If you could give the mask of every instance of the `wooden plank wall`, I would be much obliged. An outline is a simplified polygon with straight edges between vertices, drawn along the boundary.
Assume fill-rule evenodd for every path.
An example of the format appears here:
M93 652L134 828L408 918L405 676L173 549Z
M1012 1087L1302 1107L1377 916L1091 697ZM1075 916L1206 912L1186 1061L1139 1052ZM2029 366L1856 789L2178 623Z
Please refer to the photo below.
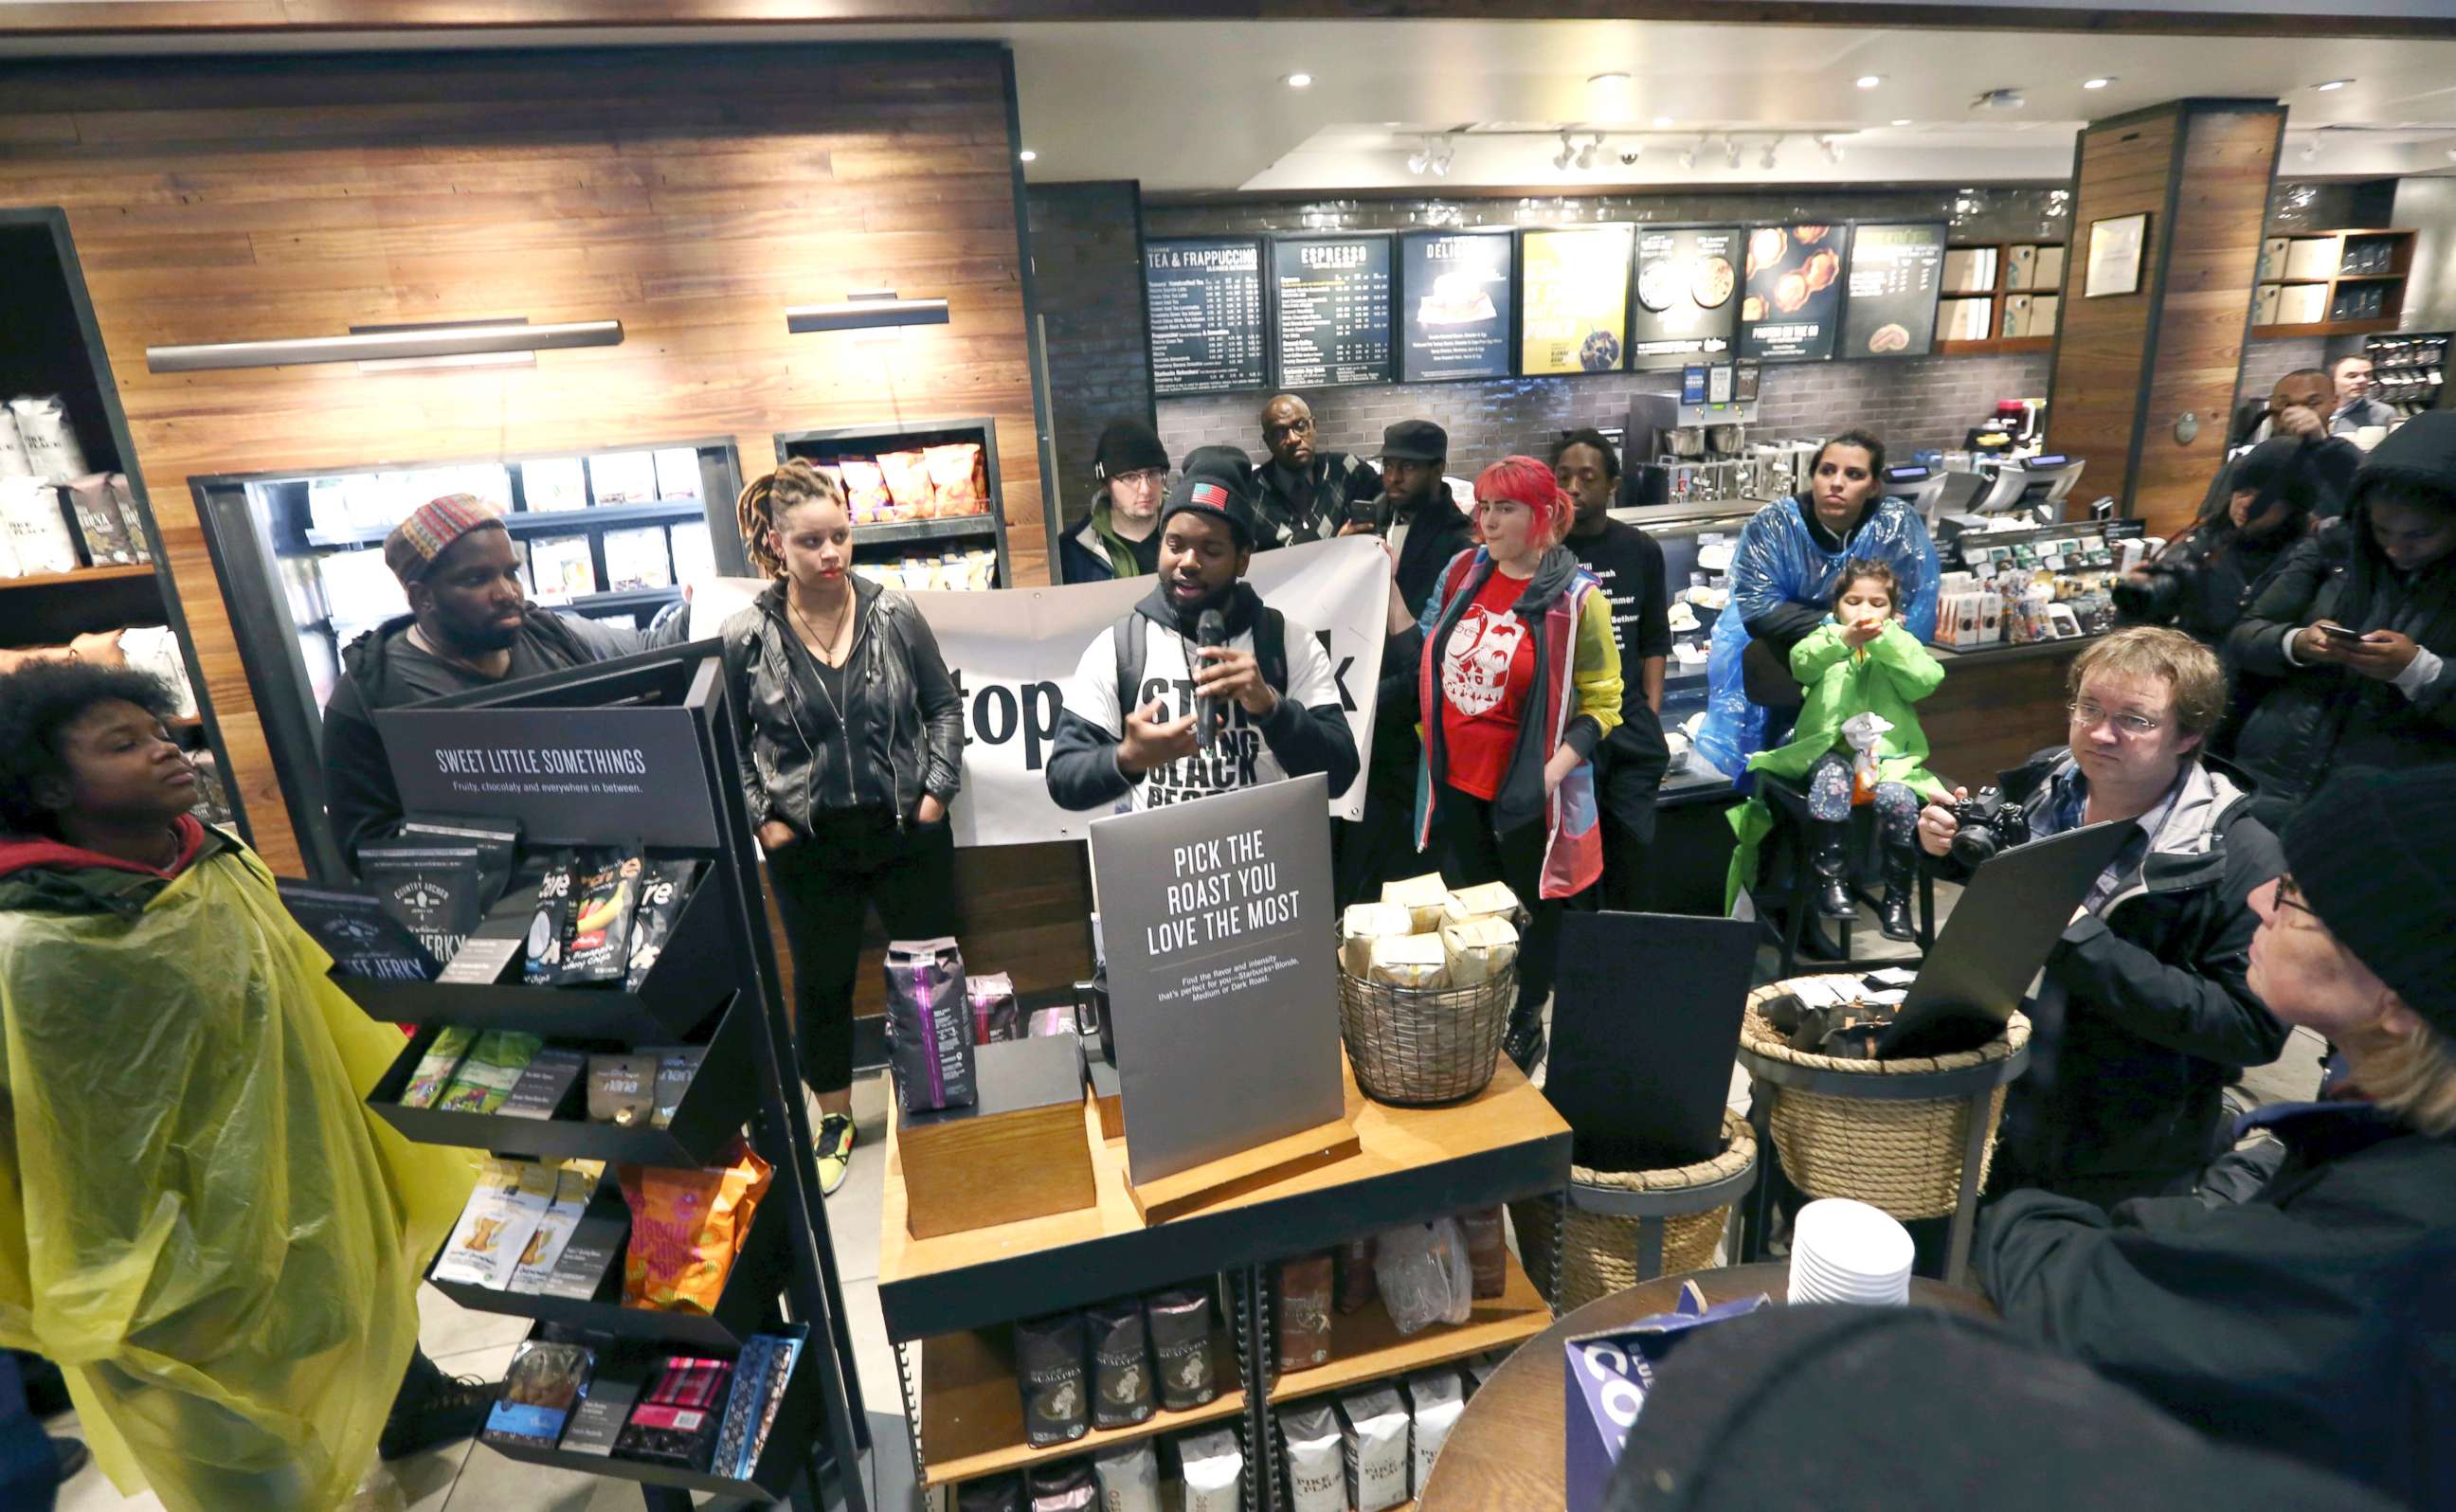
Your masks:
M2076 246L2068 262L2051 390L2050 433L2057 449L2089 460L2083 486L2089 499L2111 494L2159 535L2188 523L2221 459L2247 330L2258 253L2283 112L2273 103L2186 100L2093 125L2080 138L2075 205ZM2088 227L2095 221L2146 212L2151 217L2138 295L2085 298ZM2173 422L2186 411L2200 419L2200 433L2190 444L2176 441Z
M215 474L563 451L729 434L749 475L772 463L777 430L988 414L996 418L1010 540L1020 582L1048 582L1018 253L1007 71L995 51L745 48L41 64L0 69L0 204L64 206L255 840L276 870L300 865L195 515L188 480ZM542 354L533 368L361 374L353 364L157 377L145 370L148 344L339 334L353 325L512 316L543 321L620 318L627 338L617 348ZM788 336L783 307L878 286L950 298L952 322L869 345L852 337Z

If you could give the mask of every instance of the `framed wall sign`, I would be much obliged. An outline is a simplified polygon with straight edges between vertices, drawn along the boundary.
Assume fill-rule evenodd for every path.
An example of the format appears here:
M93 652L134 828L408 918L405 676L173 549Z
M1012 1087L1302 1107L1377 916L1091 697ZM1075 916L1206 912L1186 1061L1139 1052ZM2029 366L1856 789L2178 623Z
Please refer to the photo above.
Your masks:
M2149 215L2144 212L2092 221L2085 276L2084 298L2138 294Z

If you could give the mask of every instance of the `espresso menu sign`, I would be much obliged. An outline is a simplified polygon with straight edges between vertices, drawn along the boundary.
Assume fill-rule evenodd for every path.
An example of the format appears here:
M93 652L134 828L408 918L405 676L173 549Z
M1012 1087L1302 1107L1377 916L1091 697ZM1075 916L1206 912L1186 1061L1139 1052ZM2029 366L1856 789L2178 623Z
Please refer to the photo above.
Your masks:
M1621 370L1627 335L1632 227L1613 226L1586 229L1528 231L1523 235L1521 291L1521 372L1526 376L1607 372Z
M1232 238L1162 240L1148 243L1145 250L1146 296L1155 392L1161 397L1259 388L1266 384L1264 306L1259 240Z
M1278 294L1279 359L1277 384L1284 388L1389 381L1393 376L1391 341L1392 292L1391 245L1385 235L1279 240L1272 244Z
M1846 358L1925 356L1933 346L1948 227L1940 223L1860 225L1853 229L1848 260L1847 292L1839 356Z
M1835 354L1844 288L1843 266L1850 239L1849 226L1804 224L1751 229L1747 241L1738 355L1767 360L1826 360Z
M1630 315L1629 365L1637 369L1675 368L1693 360L1719 358L1729 353L1738 307L1741 233L1736 227L1641 230L1637 234L1635 306Z
M1510 377L1509 321L1514 295L1514 235L1504 231L1480 233L1411 233L1400 238L1401 378L1407 382Z

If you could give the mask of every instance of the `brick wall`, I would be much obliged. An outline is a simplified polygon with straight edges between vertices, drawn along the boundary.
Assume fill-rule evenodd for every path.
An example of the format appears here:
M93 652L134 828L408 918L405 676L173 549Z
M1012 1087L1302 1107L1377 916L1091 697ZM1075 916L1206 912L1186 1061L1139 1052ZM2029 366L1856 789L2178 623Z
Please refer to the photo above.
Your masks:
M1139 191L1133 180L1033 185L1026 194L1040 315L1043 318L1057 478L1049 495L1054 567L1058 516L1070 526L1080 522L1097 487L1092 477L1092 452L1101 428L1116 418L1153 419L1153 401L1141 286Z

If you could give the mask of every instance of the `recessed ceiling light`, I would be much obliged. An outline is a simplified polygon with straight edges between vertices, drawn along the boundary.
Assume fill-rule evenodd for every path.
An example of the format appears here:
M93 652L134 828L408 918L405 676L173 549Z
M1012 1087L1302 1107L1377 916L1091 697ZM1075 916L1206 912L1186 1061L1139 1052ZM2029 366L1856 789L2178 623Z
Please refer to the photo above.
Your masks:
M1882 75L1870 74L1860 76L1854 81L1857 88L1864 90L1870 90L1877 88L1884 80Z
M1019 151L1017 155L1019 161L1028 164L1036 160L1038 153L1034 151L1027 148Z
M1303 89L1308 87L1314 82L1311 74L1298 72L1285 77L1286 86L1293 89Z
M1674 124L1674 118L1668 115L1659 115L1653 118L1653 126L1657 128L1668 128Z
M2115 76L2101 76L2087 79L2082 82L2081 88L2090 91L2101 90L2116 81Z
M2343 89L2355 81L2351 79L2336 79L2318 84L2313 88L2319 92L2331 92Z
M1891 125L1894 127L1907 127L1914 124L1911 118L1897 118L1891 121Z

